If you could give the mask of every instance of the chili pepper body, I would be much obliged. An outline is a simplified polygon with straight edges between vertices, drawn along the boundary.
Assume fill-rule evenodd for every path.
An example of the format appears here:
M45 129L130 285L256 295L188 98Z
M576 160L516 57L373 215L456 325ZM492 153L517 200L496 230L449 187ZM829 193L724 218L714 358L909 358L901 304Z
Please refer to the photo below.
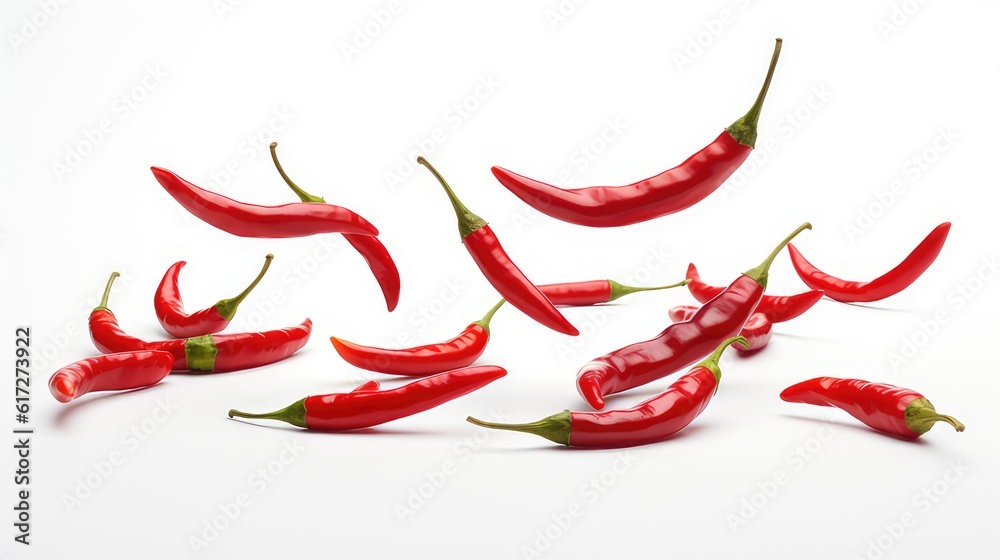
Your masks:
M786 296L774 296L764 295L755 312L764 314L773 323L784 322L799 316L816 304L823 296L823 292L816 290L812 290L803 293ZM688 288L693 297L701 303L705 303L715 297L725 289L724 287L710 285L704 282L694 264L690 264L687 270Z
M327 204L294 203L275 206L264 206L244 203L201 188L162 168L152 167L152 172L163 188L188 211L206 223L234 235L255 238L291 238L326 233L344 233L375 236L379 231L364 218L345 208Z
M611 302L631 293L667 289L682 286L688 283L687 280L671 285L648 287L639 287L623 285L612 280L586 281L539 285L539 289L554 305L575 306L588 306Z
M767 346L771 338L773 323L763 314L755 311L744 325L740 332L740 336L744 337L747 341L747 347L737 343L732 345L739 355L744 356L752 355ZM668 314L671 321L677 322L688 321L698 312L699 306L677 306L670 309Z
M119 391L139 388L156 384L170 373L174 359L170 353L159 351L138 351L103 355L80 360L64 367L55 372L49 381L50 392L59 402L66 403L91 392L106 391Z
M869 302L881 300L901 291L913 283L936 259L943 247L951 226L948 221L937 226L900 264L878 278L869 282L846 281L822 272L805 259L797 249L790 244L788 248L794 268L805 284L814 289L820 290L831 299L843 302Z
M434 375L417 380L396 389L379 391L368 382L352 392L307 397L281 410L265 414L251 414L233 410L229 411L229 417L281 420L300 427L320 431L347 431L370 427L425 411L474 391L506 375L505 369L493 366L478 366Z
M915 391L886 384L873 383L857 379L846 379L827 377L819 377L802 382L787 388L780 395L783 401L840 408L875 430L915 439L925 433L937 422L945 422L953 426L958 432L964 431L964 425L952 417L939 414L924 396Z
M692 206L712 193L728 179L747 158L754 147L757 136L757 121L776 65L782 42L777 39L767 77L756 101L748 113L723 132L710 144L675 168L630 185L588 187L568 190L528 178L499 167L491 168L496 179L519 198L540 212L569 223L593 227L610 227L634 224L677 212Z

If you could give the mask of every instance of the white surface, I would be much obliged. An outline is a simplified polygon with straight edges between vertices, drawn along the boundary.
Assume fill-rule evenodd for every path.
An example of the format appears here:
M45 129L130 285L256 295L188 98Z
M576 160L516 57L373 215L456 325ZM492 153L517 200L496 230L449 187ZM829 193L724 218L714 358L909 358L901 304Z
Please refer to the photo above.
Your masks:
M882 536L885 558L982 557L991 541L997 485L995 333L996 277L978 281L981 262L998 256L995 179L998 74L995 3L978 3L974 12L942 2L925 2L885 38L879 24L908 2L844 2L823 7L792 1L691 3L687 9L658 3L586 2L553 27L545 16L558 2L408 2L350 63L342 48L387 2L330 6L246 1L219 17L216 3L68 3L17 50L4 47L3 114L2 322L12 363L14 327L31 325L34 351L32 546L15 544L9 518L1 554L13 558L182 558L195 556L189 541L242 492L251 502L199 556L206 558L316 556L346 558L523 558L554 519L571 510L582 514L541 553L546 558L638 557L856 558L907 513L914 523L898 537ZM438 128L444 135L428 154L470 208L487 218L526 273L538 283L607 277L651 284L677 281L694 260L707 280L722 284L758 262L785 233L806 219L816 226L796 243L817 265L848 278L881 275L941 221L955 222L943 254L924 277L899 296L865 307L823 301L802 318L778 326L770 348L752 359L726 358L724 385L707 411L676 440L627 451L627 468L616 452L571 452L529 435L479 432L462 420L498 408L513 422L585 406L575 392L574 373L589 359L662 330L669 306L693 302L685 291L635 295L615 306L565 312L586 334L576 341L544 329L511 308L499 311L484 362L508 367L508 377L460 401L362 434L330 435L226 420L226 409L271 410L310 394L349 390L365 377L334 354L328 335L374 344L425 343L449 338L488 309L497 298L458 242L452 212L435 180L422 168L392 189L385 178ZM240 311L236 321L274 329L312 317L316 332L304 352L279 365L238 374L170 377L154 389L58 405L44 386L54 368L94 353L85 321L112 269L124 273L110 305L128 331L146 338L161 337L150 299L168 264L187 259L181 288L191 310L241 290L268 251L277 255L271 271ZM746 111L757 91L776 36L786 43L761 121L760 148L770 141L770 154L736 189L727 188L683 213L628 228L595 231L537 216L493 179L494 163L548 181L569 170L567 186L628 183L679 163ZM379 227L403 274L402 301L391 315L362 260L337 236L284 240L237 239L186 216L155 182L147 167L161 165L207 187L233 161L240 170L222 192L258 204L292 201L266 155L274 126L285 168L302 187L362 213ZM915 445L872 433L843 413L783 403L776 396L785 385L817 375L854 376L916 388L969 427L962 435L940 425ZM78 166L59 180L52 166L104 118L114 127ZM115 451L124 459L81 506L68 511L63 499ZM911 360L894 370L888 358L941 310L947 320ZM730 21L693 62L679 69L674 56L726 9ZM455 469L402 524L396 508L448 461ZM859 237L844 230L897 179L904 189ZM41 8L29 1L3 3L3 31L13 35ZM731 529L732 516L775 476L784 481L744 525ZM958 136L919 177L911 160L932 146L941 129ZM772 294L803 290L784 255L772 268ZM610 120L625 127L592 162L573 152L602 136ZM302 449L270 484L255 476L292 443ZM463 119L451 108L490 83L475 111ZM612 400L627 407L671 383L669 379ZM969 282L979 291L959 309L955 287ZM152 432L136 445L122 435L142 422ZM177 407L163 422L149 421L161 400ZM141 84L154 69L133 109L119 99ZM611 469L620 471L602 493L592 483ZM952 463L968 466L960 478L940 483ZM919 493L935 486L946 494L931 503ZM261 314L273 292L285 301ZM14 488L9 473L5 501L12 505ZM12 448L1 463L13 472Z

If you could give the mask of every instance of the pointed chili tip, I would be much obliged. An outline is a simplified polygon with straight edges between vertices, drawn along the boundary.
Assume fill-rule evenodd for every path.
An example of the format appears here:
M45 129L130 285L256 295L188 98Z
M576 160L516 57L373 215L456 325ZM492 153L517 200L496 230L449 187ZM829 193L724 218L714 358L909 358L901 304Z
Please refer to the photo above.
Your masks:
M578 381L578 389L580 394L594 410L602 410L606 404L598 380L593 377L587 376L581 377Z

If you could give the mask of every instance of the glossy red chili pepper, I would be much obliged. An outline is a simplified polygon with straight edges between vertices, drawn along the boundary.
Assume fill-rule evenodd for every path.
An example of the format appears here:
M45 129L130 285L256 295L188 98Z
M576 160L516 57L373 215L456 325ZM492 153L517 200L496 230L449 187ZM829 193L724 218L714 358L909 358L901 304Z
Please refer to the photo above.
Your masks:
M221 300L211 307L189 314L185 312L178 284L180 270L186 265L186 261L180 261L168 268L154 295L154 306L157 318L165 331L172 336L180 338L195 337L220 332L226 328L234 316L239 305L261 280L268 269L273 258L273 254L267 254L262 270L248 287L235 297Z
M380 286L387 305L388 311L393 311L398 303L400 295L400 278L398 270L390 254L387 249L378 238L374 236L345 233L342 237L363 257ZM311 194L298 187L288 176L279 162L276 152L277 142L271 142L270 149L273 163L286 184L293 190L303 203L311 203L326 204L325 199Z
M953 417L937 413L931 403L922 395L914 391L886 384L874 383L856 379L844 379L829 377L818 377L787 387L780 395L782 399L788 402L837 407L847 412L873 429L909 438L916 438L930 430L936 422L944 422L954 427L957 432L964 432L965 426Z
M792 244L788 247L793 266L803 282L812 288L823 291L826 296L841 302L870 302L884 299L901 291L914 282L934 261L943 247L951 226L948 221L936 227L900 264L880 277L868 282L858 282L842 280L820 271L804 258Z
M769 267L773 260L788 241L805 229L812 229L807 222L790 235L758 266L741 275L722 293L704 305L691 320L672 324L655 338L627 346L590 362L579 371L577 381L578 391L592 407L598 410L603 409L605 396L640 386L673 373L708 355L721 341L737 335L751 315L762 297L767 281Z
M704 410L718 389L721 373L718 363L722 353L728 346L746 342L742 337L733 337L722 342L711 355L682 376L662 393L630 409L601 412L571 412L567 410L532 423L522 424L506 424L486 422L468 416L468 421L483 427L535 434L562 445L581 448L615 448L635 446L663 441L686 427Z
M764 295L755 312L764 314L773 323L784 322L799 316L809 309L823 297L823 292L816 290L812 290L803 293L786 296L774 296ZM690 281L687 287L695 299L701 303L705 303L724 291L724 287L709 285L702 280L694 264L689 264L686 276Z
M650 287L639 287L624 285L612 280L595 280L541 285L537 287L554 305L577 306L588 306L611 302L621 297L637 292L663 290L686 285L688 280L669 285Z
M724 183L748 157L755 145L759 116L780 53L782 40L777 39L767 76L758 97L748 113L730 126L710 144L675 168L636 183L622 186L597 186L567 190L520 175L499 167L493 167L492 171L501 184L526 203L541 212L563 221L591 227L611 227L639 223L683 210L702 200Z
M292 355L304 346L308 340L312 329L312 323L308 318L299 325L282 329L262 332L215 335L211 334L197 337L148 342L126 334L119 325L115 316L107 307L111 286L118 273L114 272L109 280L100 305L93 310L89 319L89 328L92 340L100 352L107 353L147 350L168 351L174 358L173 371L226 372L262 366L282 360Z
M344 233L374 236L378 234L378 230L364 218L345 208L327 204L323 205L296 203L273 206L265 206L243 203L199 187L162 168L152 167L152 172L162 187L190 213L212 226L237 236L257 238L291 238L326 233Z
M50 392L59 402L66 403L91 392L106 391L121 391L154 385L170 373L175 358L168 352L160 351L137 351L109 354L80 360L64 367L55 372L49 381Z
M378 391L378 384L369 381L351 392L306 397L281 410L263 414L255 414L229 410L229 417L278 420L306 429L322 431L346 431L370 427L425 411L474 391L506 375L504 368L492 366L476 366L426 377L392 390Z
M766 347L771 338L773 323L762 313L754 312L744 325L739 334L748 341L747 347L736 343L732 345L739 355L744 356L752 355ZM670 319L674 322L688 321L694 317L700 307L687 305L689 306L677 306L670 309L668 313Z
M330 338L335 349L348 363L363 369L389 374L419 376L444 372L468 366L475 362L484 352L490 336L489 324L494 314L503 304L505 300L500 300L482 319L467 326L461 334L445 342L402 349L386 349L360 345L335 337Z
M546 297L521 271L506 253L496 236L484 220L464 206L438 171L421 156L417 161L429 169L442 186L449 198L458 219L459 231L464 245L486 278L510 304L541 324L561 333L576 336L579 332L556 308Z

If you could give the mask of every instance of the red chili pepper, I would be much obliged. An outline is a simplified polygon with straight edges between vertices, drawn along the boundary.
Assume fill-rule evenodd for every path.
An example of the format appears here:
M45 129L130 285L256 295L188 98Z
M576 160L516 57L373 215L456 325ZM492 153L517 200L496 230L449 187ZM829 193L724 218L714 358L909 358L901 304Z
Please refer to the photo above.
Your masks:
M760 265L746 272L738 278L722 293L704 305L691 320L671 324L656 338L627 346L590 362L579 371L577 381L579 392L592 407L598 410L603 409L605 396L640 386L673 373L708 355L721 341L738 335L760 301L767 283L769 267L780 250L796 235L805 229L811 229L811 224L805 223L784 239Z
M754 312L741 329L740 334L749 342L746 347L736 344L732 345L740 356L749 356L765 348L771 339L773 323L762 313ZM687 305L689 306L677 306L670 309L668 313L670 319L674 322L688 321L694 317L700 307Z
M783 401L835 407L844 410L873 429L910 438L917 438L931 429L936 422L946 422L961 433L966 427L953 417L937 413L933 405L922 395L914 391L886 384L873 383L856 379L844 379L829 377L818 377L787 387L780 395Z
M165 331L172 336L179 338L195 337L222 331L226 328L234 316L239 305L261 280L268 269L273 258L273 254L267 254L262 269L252 283L243 291L235 297L221 300L211 307L189 314L185 312L178 285L179 271L186 265L186 261L180 261L168 268L154 296L154 306L158 320Z
M756 312L764 314L772 323L784 322L799 316L809 309L823 297L823 292L816 290L812 290L803 293L786 296L770 296L765 294L757 307ZM690 281L687 287L695 299L701 303L705 303L724 291L724 287L709 285L702 280L694 264L689 264L687 271L687 277Z
M273 363L291 356L305 345L311 333L312 323L308 318L299 325L283 329L262 332L215 335L210 334L191 338L148 342L126 334L119 325L115 316L107 307L111 286L118 273L111 275L99 306L92 311L89 320L91 338L98 350L105 354L110 353L146 350L159 350L169 352L174 358L173 371L225 372L253 368Z
M229 417L278 420L306 429L322 431L346 431L370 427L425 411L474 391L506 375L504 368L492 366L478 366L439 374L423 378L392 390L378 391L378 384L369 381L351 392L306 397L281 410L263 414L246 413L234 409L229 411Z
M638 292L668 289L685 285L690 281L686 280L674 284L652 287L639 287L624 285L612 280L596 280L542 285L538 286L539 290L555 305L576 306L588 306L611 302L623 296Z
M937 226L900 264L880 277L868 282L846 281L827 274L817 269L792 245L788 247L793 266L803 282L812 288L823 291L826 296L841 302L870 302L884 299L901 291L914 282L934 261L943 247L951 226L949 221Z
M299 237L324 233L344 233L374 236L378 234L378 230L364 218L345 208L327 204L323 205L300 203L294 203L275 206L265 206L243 203L199 187L162 168L152 167L152 172L163 188L189 212L212 226L237 236L257 238L282 238Z
M601 412L572 412L567 410L532 423L522 424L506 424L486 422L468 416L467 421L483 427L535 434L562 445L581 448L614 448L635 446L663 441L689 425L707 406L713 395L717 392L721 374L718 362L722 353L728 346L746 342L741 336L724 340L711 355L682 376L662 393L630 409Z
M486 278L500 293L502 297L527 315L541 324L561 333L576 336L579 332L555 307L538 288L521 271L506 253L496 236L484 220L464 206L438 171L421 156L417 161L429 169L441 184L449 198L457 216L460 234L464 245Z
M388 311L393 311L398 303L400 292L400 278L398 270L389 252L376 236L345 233L342 237L363 257L379 284L386 302ZM293 190L303 203L311 203L326 204L324 198L310 194L299 187L290 179L279 162L276 152L277 142L271 142L270 149L273 163L286 184Z
M499 167L492 168L495 177L516 196L537 210L557 219L576 224L594 227L622 226L646 221L686 209L705 198L725 182L747 158L755 145L759 115L775 69L782 42L779 37L776 43L766 78L758 97L748 113L735 122L706 147L676 167L636 183L622 186L597 186L567 190L520 175Z
M337 352L349 363L359 368L388 374L418 376L439 373L457 369L471 365L483 354L490 336L489 323L495 313L506 301L501 299L481 320L471 323L456 337L445 342L403 349L386 349L360 345L334 337L329 338Z
M110 354L84 359L64 367L55 372L49 381L50 392L59 402L66 403L91 392L104 391L121 391L154 385L170 373L175 358L168 352L160 351L136 351Z

